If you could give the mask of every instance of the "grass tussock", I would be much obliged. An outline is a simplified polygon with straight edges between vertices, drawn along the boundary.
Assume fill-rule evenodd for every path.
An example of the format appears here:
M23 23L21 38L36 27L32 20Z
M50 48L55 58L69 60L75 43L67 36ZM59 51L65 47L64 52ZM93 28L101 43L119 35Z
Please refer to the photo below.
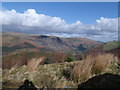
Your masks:
M33 58L27 62L27 67L28 71L33 71L41 64L43 64L45 59L43 58L45 57L40 57L38 58Z
M43 57L39 54L41 53L35 52L24 52L22 53L18 53L10 55L3 56L2 59L2 69L9 69L14 68L18 68L24 65L27 65L28 61L32 59L32 58L41 57Z
M76 64L73 70L73 75L72 76L74 81L78 83L86 81L87 79L92 77L93 76L98 75L103 72L105 71L105 69L111 65L113 65L111 64L115 61L115 57L111 54L99 54L95 56L89 55L82 61Z

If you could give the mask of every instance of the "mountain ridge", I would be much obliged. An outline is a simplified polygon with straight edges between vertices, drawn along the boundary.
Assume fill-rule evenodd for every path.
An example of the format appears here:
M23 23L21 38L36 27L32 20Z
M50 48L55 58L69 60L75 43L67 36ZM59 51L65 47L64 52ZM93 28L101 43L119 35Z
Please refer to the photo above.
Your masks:
M63 38L55 36L41 35L26 34L22 33L18 33L6 32L2 32L2 38L3 36L2 40L3 42L2 47L6 48L5 47L11 48L16 47L26 48L25 47L30 49L30 47L32 48L36 48L41 50L41 49L50 51L61 52L68 52L75 51L73 52L79 51L77 52L82 52L83 47L85 51L86 50L96 45L102 44L100 42L85 38L72 38L74 37L70 38ZM3 52L5 51L3 48ZM79 47L82 46L81 48Z

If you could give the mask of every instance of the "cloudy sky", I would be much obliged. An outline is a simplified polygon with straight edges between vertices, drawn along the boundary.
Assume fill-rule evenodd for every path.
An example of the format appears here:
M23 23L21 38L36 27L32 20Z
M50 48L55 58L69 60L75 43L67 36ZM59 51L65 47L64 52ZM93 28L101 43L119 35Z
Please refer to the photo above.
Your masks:
M2 5L3 9L0 15L2 15L2 29L3 31L14 32L29 33L36 34L40 34L53 35L63 37L84 37L99 41L104 41L104 42L108 41L117 40L118 38L118 21L117 17L118 13L117 9L118 7L117 3L104 3L106 2L100 3L101 2L97 3L40 3L42 2L36 3L31 3L25 2L27 3L22 3L18 2L20 3L3 3Z

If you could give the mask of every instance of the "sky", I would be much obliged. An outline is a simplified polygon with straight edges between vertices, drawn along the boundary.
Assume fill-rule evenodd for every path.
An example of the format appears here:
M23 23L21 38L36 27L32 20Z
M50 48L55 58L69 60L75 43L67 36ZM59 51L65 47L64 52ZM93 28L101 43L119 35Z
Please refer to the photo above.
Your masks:
M63 37L83 37L88 38L99 41L108 41L117 40L118 38L118 28L117 30L118 24L118 20L117 22L118 14L118 3L116 2L70 2L24 2L3 2L2 5L3 10L2 11L2 27L3 31L16 32L28 33L39 34L53 35Z

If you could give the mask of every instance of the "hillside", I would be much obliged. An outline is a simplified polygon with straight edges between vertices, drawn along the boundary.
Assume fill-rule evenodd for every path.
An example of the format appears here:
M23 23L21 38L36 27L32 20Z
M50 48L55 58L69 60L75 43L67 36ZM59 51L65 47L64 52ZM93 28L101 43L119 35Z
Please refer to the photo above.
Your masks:
M72 52L82 52L89 49L90 48L96 45L102 44L101 43L96 41L85 38L63 38L54 36L38 35L27 34L19 33L2 32L2 40L3 54L9 53L13 53L11 52L22 50L22 49L27 51L28 50L32 49L42 51L48 51L63 52L67 53Z
M119 57L120 55L119 51L120 53L120 41L109 41L111 42L107 42L100 45L94 47L85 52L86 55L91 54L96 55L94 54L103 53L110 53L114 54L114 55Z
M66 59L70 57L72 57L72 61L78 61L83 59L89 54L97 55L99 53L111 53L115 55L116 56L120 56L118 52L119 52L118 42L117 41L113 41L105 43L102 43L88 39L84 38L62 38L53 36L39 35L25 34L21 33L17 33L3 32L2 37L3 35L2 47L3 53L2 51L3 56L2 60L3 64L2 68L4 69L13 68L16 64L18 68L19 67L25 65L29 60L30 59L34 57L35 58L41 56L43 56L45 59L43 63L41 64L45 64L60 63L65 62Z
M103 54L95 57L88 56L85 60L79 61L67 62L59 63L55 64L39 65L35 68L32 67L34 66L35 67L36 64L31 63L30 65L26 65L22 66L21 67L16 69L17 68L7 69L3 70L3 88L17 88L22 85L25 80L33 81L31 82L36 86L34 87L40 88L44 88L42 87L49 88L69 88L67 87L73 88L77 88L79 84L80 84L95 76L96 76L107 73L118 74L120 75L120 66L118 60L110 54Z
M24 81L29 81L38 88L73 88L84 87L84 84L90 86L88 85L90 84L86 82L91 82L90 85L95 83L94 82L94 77L99 79L99 75L103 75L103 77L105 73L111 73L109 77L113 78L114 74L120 75L120 62L119 57L120 45L118 41L114 41L103 43L92 40L85 38L63 38L54 36L40 35L36 35L19 33L15 33L3 32L2 37L3 35L2 42L3 42L1 47L2 47L3 52L2 63L2 68L3 72L2 74L3 78L2 85L3 83L3 88L18 88L26 82ZM102 83L98 83L98 85L100 84Z
M40 65L36 70L32 71L34 72L28 71L27 66L23 66L17 69L5 70L3 70L3 88L11 88L9 87L13 88L17 88L21 85L22 85L25 79L28 79L34 83L36 87L41 88L44 86L46 87L53 88L64 88L66 86L70 86L72 85L74 87L78 86L73 83L67 80L65 76L64 76L62 72L64 71L62 70L65 70L72 69L77 62L72 62L70 63L66 63L56 64Z

